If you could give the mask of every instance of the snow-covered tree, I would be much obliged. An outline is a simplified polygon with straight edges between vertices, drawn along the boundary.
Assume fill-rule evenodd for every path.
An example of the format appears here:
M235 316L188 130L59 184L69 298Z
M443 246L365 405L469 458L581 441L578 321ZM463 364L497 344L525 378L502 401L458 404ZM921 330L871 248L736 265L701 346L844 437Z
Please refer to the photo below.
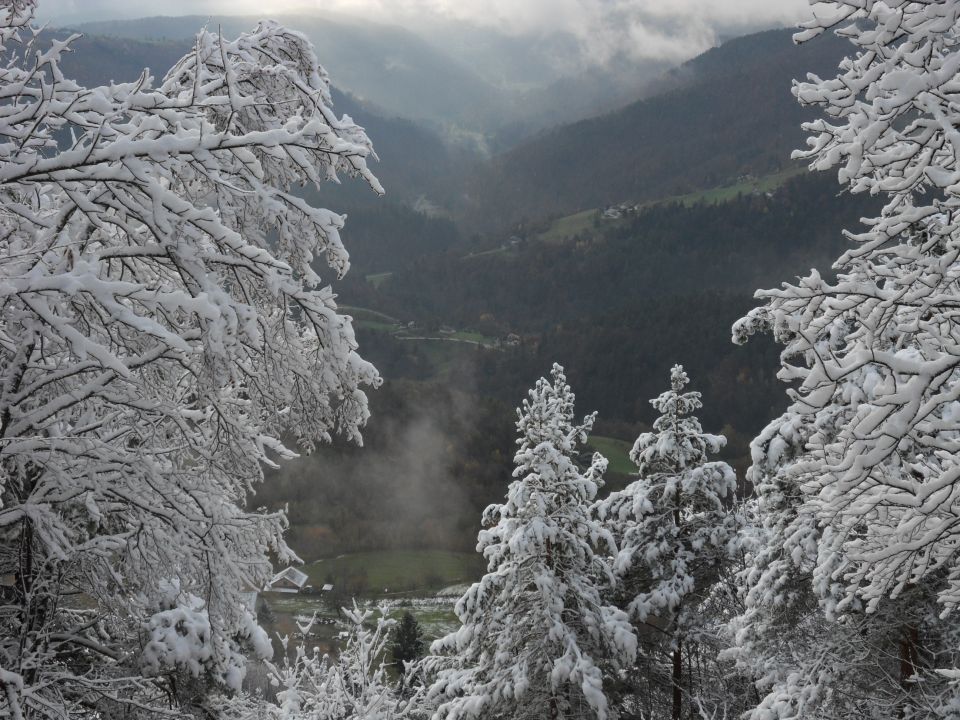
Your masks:
M271 684L276 688L277 702L253 701L247 698L228 700L224 703L224 715L241 720L403 720L412 716L419 704L422 690L413 690L401 695L399 686L389 678L386 658L389 636L395 621L389 619L385 608L360 610L355 603L352 609L343 608L343 613L350 624L349 637L336 658L321 654L315 649L308 651L304 643L310 632L314 620L307 621L299 628L302 638L291 656L285 656L279 664L268 663ZM283 638L283 644L286 650L290 638Z
M451 720L466 718L607 718L608 705L604 689L604 665L617 669L633 661L637 643L626 614L601 600L601 590L613 580L606 558L616 550L610 534L589 513L607 462L597 453L586 473L575 462L576 447L585 441L594 421L594 414L575 424L574 398L561 366L554 364L550 380L541 378L518 411L519 448L515 457L517 467L504 504L487 507L477 545L488 561L487 574L470 588L455 606L462 628L433 643L427 665L437 672L428 695L438 706L434 717Z
M678 364L671 369L671 389L650 401L660 414L650 432L639 435L629 455L638 467L638 479L598 504L599 515L613 531L619 547L614 569L628 598L627 611L642 626L654 627L651 667L642 672L652 676L665 649L671 658L670 694L671 716L677 720L682 716L684 697L692 694L689 680L684 673L684 652L690 657L696 650L699 636L716 632L704 610L712 596L712 589L730 564L731 543L738 531L732 504L737 482L732 468L723 461L708 461L708 455L719 451L726 444L725 437L704 433L694 412L703 406L698 392L684 391L690 379ZM657 702L649 696L647 704Z
M952 702L939 669L956 666L954 609L960 599L959 531L955 513L960 502L960 330L956 321L960 271L960 175L957 101L960 97L960 3L953 0L866 2L837 0L815 4L815 17L795 39L802 42L831 29L852 41L857 53L842 62L836 78L810 77L793 88L801 104L821 106L827 117L806 124L809 149L795 154L820 171L839 166L838 179L852 191L882 195L886 202L879 216L867 220L859 233L846 233L854 245L835 263L835 281L813 272L795 284L757 294L766 303L735 325L734 340L742 341L755 332L770 331L783 345L781 379L794 384L791 407L754 442L752 478L758 490L763 531L747 580L747 609L738 622L741 650L768 694L757 717L832 716L869 706L869 695L857 695L868 674L860 662L868 651L890 662L877 662L876 676L888 679L873 685L877 713L894 702L904 715L931 712ZM811 651L802 661L784 654L791 625L795 626L794 647Z
M816 499L816 511L831 526L830 539L843 567L822 570L845 585L842 606L859 596L871 607L932 572L944 569L950 576L940 596L948 607L960 600L960 568L956 567L954 508L960 495L958 375L960 331L955 320L960 269L957 215L960 208L956 98L960 91L959 2L943 0L931 2L822 2L825 12L797 37L800 41L834 26L857 46L858 55L843 62L838 78L799 83L794 90L802 103L821 105L830 118L809 123L810 149L799 154L820 170L842 164L838 177L853 190L885 194L888 200L879 217L868 220L863 233L847 233L855 245L837 261L838 278L831 282L814 272L797 284L757 294L767 301L734 328L737 340L759 330L771 330L784 345L782 378L799 383L791 411L813 427L803 459L795 469L811 482L804 495Z
M924 583L907 589L896 600L886 599L872 614L850 608L839 614L825 611L840 586L815 584L813 574L822 550L824 528L789 470L803 454L813 428L788 412L768 425L752 444L753 465L747 474L758 496L740 542L747 556L741 576L743 610L729 625L731 649L724 652L724 659L735 661L741 673L754 680L758 691L752 695L750 719L800 718L883 717L896 707L904 717L918 717L916 707L943 708L950 704L953 691L947 679L931 669L955 665L959 626L952 618L940 619L934 586Z
M358 356L350 319L337 313L333 292L316 273L320 260L338 277L349 267L339 234L345 218L302 201L296 188L353 175L381 190L365 163L373 150L361 127L332 113L327 78L306 38L268 21L235 40L201 31L192 50L157 83L146 71L136 82L86 89L64 75L60 60L75 38L43 41L31 25L34 0L5 0L0 3L0 436L0 611L0 714L8 717L147 716L202 710L211 691L237 689L244 676L244 649L270 653L239 593L262 585L272 572L268 554L289 562L284 515L246 509L264 465L294 454L278 440L286 433L306 449L338 432L356 440L368 413L363 387L379 382L375 369Z

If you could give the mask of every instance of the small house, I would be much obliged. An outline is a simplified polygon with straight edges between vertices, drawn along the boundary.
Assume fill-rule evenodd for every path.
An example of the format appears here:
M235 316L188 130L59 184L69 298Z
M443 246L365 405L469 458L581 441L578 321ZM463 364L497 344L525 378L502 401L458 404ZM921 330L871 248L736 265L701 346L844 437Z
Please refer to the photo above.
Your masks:
M307 574L291 566L278 573L268 584L266 589L273 592L298 593L304 586L309 578Z

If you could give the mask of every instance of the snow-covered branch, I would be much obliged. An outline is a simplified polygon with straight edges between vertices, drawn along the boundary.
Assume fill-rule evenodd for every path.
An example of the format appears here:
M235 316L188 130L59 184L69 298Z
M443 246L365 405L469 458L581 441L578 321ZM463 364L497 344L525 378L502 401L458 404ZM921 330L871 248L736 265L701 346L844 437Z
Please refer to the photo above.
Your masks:
M137 82L85 89L64 75L59 62L75 38L42 43L30 24L33 2L6 2L0 9L0 365L0 533L0 573L16 578L4 597L0 657L7 708L13 714L65 717L125 702L138 713L195 701L177 673L237 689L244 672L244 649L256 635L239 593L262 586L271 573L270 553L284 562L294 557L283 541L284 515L245 509L266 465L292 455L279 438L292 437L306 450L338 433L358 441L368 410L363 388L380 382L375 369L359 357L350 320L338 313L333 292L320 275L341 276L350 266L340 238L343 217L300 200L298 188L352 176L383 192L366 163L374 151L362 128L332 112L328 80L306 38L269 21L233 41L203 30L191 51L158 84L145 73ZM81 608L68 610L58 599L65 594L85 597ZM83 661L67 663L66 647Z

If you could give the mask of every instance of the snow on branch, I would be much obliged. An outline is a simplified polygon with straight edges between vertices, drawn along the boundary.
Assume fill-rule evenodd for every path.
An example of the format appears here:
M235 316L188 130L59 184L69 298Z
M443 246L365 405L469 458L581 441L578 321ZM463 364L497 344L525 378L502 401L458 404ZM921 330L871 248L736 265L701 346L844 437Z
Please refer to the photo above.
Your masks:
M947 713L955 692L933 669L933 662L956 667L956 607L960 600L960 330L957 320L960 303L960 4L956 0L836 0L813 3L815 16L795 38L802 43L830 29L853 43L852 54L841 62L836 78L811 76L793 85L799 102L822 109L821 117L803 125L809 135L806 149L793 153L816 170L836 170L839 182L852 192L868 192L885 200L881 212L847 234L852 246L835 262L836 279L813 272L796 282L756 293L763 304L733 326L734 339L740 343L756 332L771 332L782 345L780 378L790 384L790 407L754 440L749 476L758 493L756 546L745 574L745 609L735 624L739 660L766 694L752 717L845 715L854 712L853 697L868 697L873 706L858 704L855 712Z
M350 319L339 314L328 282L350 268L340 235L344 217L304 202L299 189L351 176L382 192L366 161L376 155L362 127L333 113L328 79L306 37L268 21L235 39L202 30L192 50L158 83L145 72L136 82L85 88L64 75L60 62L76 37L44 43L30 23L35 3L15 0L0 9L0 306L0 530L10 551L0 552L0 573L16 578L0 626L0 679L10 712L65 717L85 708L186 703L185 686L163 680L171 671L205 675L226 688L237 688L244 671L241 637L253 637L239 593L260 587L271 575L270 553L284 562L294 557L283 541L284 515L246 509L265 465L295 454L280 439L292 437L305 451L339 433L358 442L368 413L364 388L380 383L375 369L360 357ZM86 671L74 672L61 661L70 650L91 659ZM59 597L79 593L90 600L85 610L66 610ZM177 581L182 602L166 600L171 579Z

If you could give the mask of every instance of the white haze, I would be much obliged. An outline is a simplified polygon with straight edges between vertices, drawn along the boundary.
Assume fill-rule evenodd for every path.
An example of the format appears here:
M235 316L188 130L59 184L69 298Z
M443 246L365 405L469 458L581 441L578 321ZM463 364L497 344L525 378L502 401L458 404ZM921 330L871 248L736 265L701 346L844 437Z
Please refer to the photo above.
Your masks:
M807 0L611 0L169 0L162 4L113 0L40 0L40 16L56 24L105 19L124 19L156 15L219 14L264 16L297 11L341 12L384 23L396 23L428 34L450 20L483 26L512 35L544 36L561 32L577 38L581 62L600 65L617 56L674 61L687 59L718 43L718 37L754 29L794 24L812 14Z

